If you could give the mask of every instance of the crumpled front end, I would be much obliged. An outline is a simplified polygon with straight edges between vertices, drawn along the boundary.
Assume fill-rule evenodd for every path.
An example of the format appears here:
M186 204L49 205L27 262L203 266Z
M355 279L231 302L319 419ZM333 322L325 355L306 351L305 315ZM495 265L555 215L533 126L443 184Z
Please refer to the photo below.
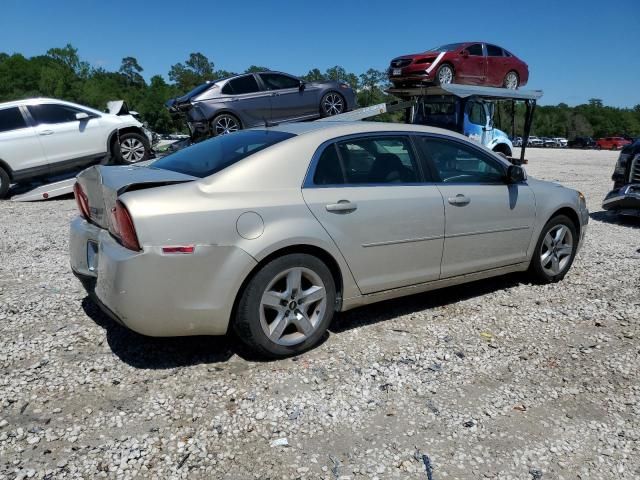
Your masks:
M624 148L619 155L612 178L614 182L613 189L608 193L603 201L603 209L616 212L623 215L640 216L640 142L637 142Z
M602 205L603 209L613 211L623 215L635 216L640 217L640 183L636 184L629 184L617 189L610 191L606 196Z

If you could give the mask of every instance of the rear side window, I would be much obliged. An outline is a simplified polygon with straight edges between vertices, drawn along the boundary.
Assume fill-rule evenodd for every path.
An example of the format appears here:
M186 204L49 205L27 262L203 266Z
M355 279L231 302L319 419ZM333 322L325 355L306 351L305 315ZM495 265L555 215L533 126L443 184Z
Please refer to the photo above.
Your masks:
M503 55L503 49L494 45L486 44L487 50L487 55L491 57L502 57Z
M427 137L416 137L431 164L435 169L442 183L468 183L491 184L504 183L504 169L499 162L484 155L473 147L457 142Z
M0 132L4 132L21 129L26 127L27 125L23 116L19 108L17 106L12 108L8 108L0 111Z
M300 88L300 81L297 79L286 75L271 73L263 73L259 74L267 89L270 90L275 90L293 88Z
M227 135L221 135L194 145L164 157L152 163L151 167L173 171L201 178L214 174L251 155L290 138L296 135L286 132L263 130L246 130Z
M259 91L259 87L253 75L247 75L229 81L225 86L222 91L223 93L228 94L242 94L253 93Z
M29 111L37 124L57 124L76 121L76 114L82 112L80 110L63 105L51 104L44 104L40 105L28 106Z
M367 184L371 185L419 183L419 175L416 161L408 137L370 137L343 141L326 148L320 156L314 175L314 185L336 185L343 184L350 185Z
M483 56L483 52L482 45L480 44L474 44L469 46L465 49L469 52L469 55L474 56Z

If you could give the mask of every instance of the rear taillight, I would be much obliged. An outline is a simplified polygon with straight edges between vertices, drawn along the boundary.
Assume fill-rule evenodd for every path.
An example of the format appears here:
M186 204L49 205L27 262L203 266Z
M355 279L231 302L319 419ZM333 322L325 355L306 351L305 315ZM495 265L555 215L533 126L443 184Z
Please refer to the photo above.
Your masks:
M115 227L117 236L118 236L122 245L130 250L139 251L141 250L137 237L137 235L129 212L123 202L117 201L114 211Z
M78 208L81 214L85 219L90 220L90 213L88 199L81 186L77 181L74 185L73 189Z

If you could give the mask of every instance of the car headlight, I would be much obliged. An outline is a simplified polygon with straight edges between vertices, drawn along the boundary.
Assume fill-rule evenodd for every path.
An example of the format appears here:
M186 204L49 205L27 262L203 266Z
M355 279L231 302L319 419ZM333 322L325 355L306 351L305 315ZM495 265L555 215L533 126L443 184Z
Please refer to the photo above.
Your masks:
M578 190L578 195L580 207L582 209L586 209L586 199L583 193L579 191Z

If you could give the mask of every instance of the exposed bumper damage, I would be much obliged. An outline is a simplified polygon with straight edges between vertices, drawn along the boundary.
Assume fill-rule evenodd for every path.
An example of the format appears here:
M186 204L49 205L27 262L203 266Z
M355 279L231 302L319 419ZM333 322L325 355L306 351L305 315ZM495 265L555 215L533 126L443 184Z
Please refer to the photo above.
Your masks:
M613 211L620 214L640 217L640 184L629 184L613 190L608 193L603 201L602 207L606 210Z

